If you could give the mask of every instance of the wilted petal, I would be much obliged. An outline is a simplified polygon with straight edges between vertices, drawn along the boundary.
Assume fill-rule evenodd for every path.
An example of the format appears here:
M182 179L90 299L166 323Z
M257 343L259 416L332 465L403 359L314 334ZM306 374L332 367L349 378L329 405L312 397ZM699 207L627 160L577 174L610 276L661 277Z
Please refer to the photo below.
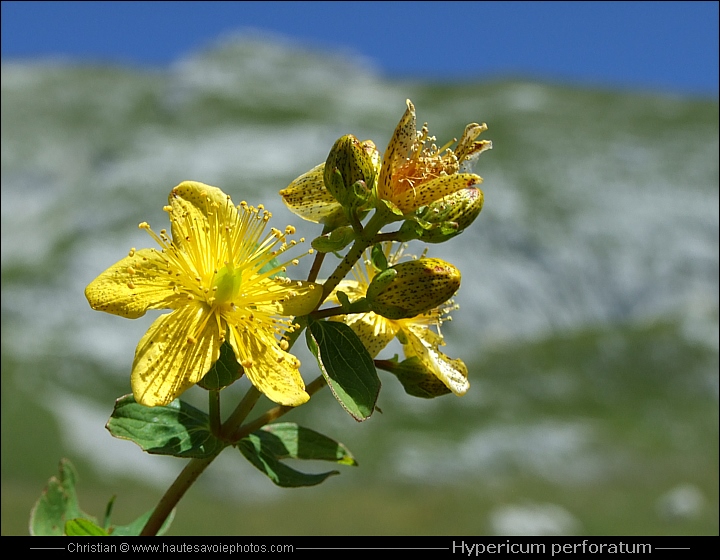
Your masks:
M404 347L405 353L407 357L417 356L427 368L431 371L455 394L459 396L464 395L469 388L467 366L459 359L451 359L438 350L438 346L445 343L440 336L426 328L410 325L406 332L408 342Z

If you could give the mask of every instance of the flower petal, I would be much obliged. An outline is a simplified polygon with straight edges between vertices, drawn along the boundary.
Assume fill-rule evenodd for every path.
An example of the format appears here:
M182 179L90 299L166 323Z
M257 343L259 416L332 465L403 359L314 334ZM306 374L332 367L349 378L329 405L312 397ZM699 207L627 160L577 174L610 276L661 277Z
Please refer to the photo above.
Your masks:
M426 328L409 325L406 332L408 344L404 346L406 357L416 356L455 394L462 397L469 389L467 366L459 359L451 359L438 350L438 345L444 344L441 336Z
M285 316L301 316L306 315L313 311L318 305L322 296L322 286L313 282L301 281L293 281L291 284L283 286L284 289L280 292L284 298L280 301L281 311L278 313Z
M286 406L298 406L308 401L310 397L304 390L305 386L299 371L300 361L292 355L280 349L276 340L272 333L259 329L254 332L230 325L230 333L229 341L236 355L237 361L243 365L245 373L254 386L274 402Z
M358 336L370 355L374 358L391 342L396 335L399 329L394 323L370 311L369 313L356 314L344 316L333 317L333 320L340 320L345 322Z
M344 211L341 205L324 185L324 171L325 163L322 163L294 180L284 189L279 192L286 206L295 214L306 220L331 226L342 225L347 222Z
M178 248L187 245L200 245L214 239L218 232L212 232L208 229L210 222L222 228L227 227L233 227L239 220L238 213L229 196L220 189L203 183L191 181L184 181L173 189L168 198L171 210L171 223L173 242Z
M408 98L406 101L407 107L406 111L397 126L389 143L384 155L378 181L378 190L379 198L389 201L395 201L391 187L392 181L392 173L400 164L406 160L409 151L417 137L415 108Z
M144 249L131 252L131 256L126 257L109 268L89 284L84 292L92 309L130 318L142 317L148 309L173 309L185 304L183 297L173 291L175 284L175 273L161 253L154 249Z
M138 403L148 406L159 406L168 404L186 390L203 378L218 357L222 339L217 320L205 305L186 305L186 306L158 318L139 342L135 356L131 378L131 383L135 399Z
M430 180L404 192L394 195L393 201L397 207L405 213L409 213L418 208L429 205L447 195L452 194L462 189L470 187L482 183L482 178L477 175L469 173L454 173L456 174L443 175Z

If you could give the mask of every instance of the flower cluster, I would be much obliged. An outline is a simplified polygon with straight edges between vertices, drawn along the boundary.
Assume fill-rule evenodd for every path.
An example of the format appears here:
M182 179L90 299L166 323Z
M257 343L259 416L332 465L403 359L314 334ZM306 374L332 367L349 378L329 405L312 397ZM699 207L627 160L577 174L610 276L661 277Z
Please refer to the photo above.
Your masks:
M488 127L474 123L467 125L460 139L438 147L426 124L417 130L415 109L410 100L383 155L372 141L345 135L334 144L326 161L302 175L279 192L286 206L301 218L323 225L323 231L304 255L318 251L308 281L292 280L286 277L287 268L298 263L298 256L281 263L278 258L295 245L293 226L266 231L270 214L263 206L237 205L220 189L196 182L184 182L172 189L167 207L171 228L155 233L147 223L141 223L159 247L135 250L97 277L85 290L91 308L134 319L153 309L171 310L154 321L137 346L130 379L135 402L148 406L167 405L190 387L201 382L220 357L223 344L232 349L238 368L260 392L279 405L298 406L310 398L300 373L300 361L288 351L307 322L328 319L348 325L376 367L394 373L410 394L429 398L450 392L462 396L469 388L467 369L461 360L448 358L440 349L444 343L439 327L454 306L452 299L461 284L458 268L438 258L403 259L405 241L441 243L459 234L475 220L483 207L482 178L470 171L471 163L492 144L476 138ZM315 282L326 253L336 253L342 260L325 282ZM402 344L405 360L380 360L376 356L395 338Z
M371 140L361 142L351 135L338 139L326 161L294 180L280 194L289 209L302 218L325 225L325 233L312 242L320 252L335 252L352 243L369 245L381 240L385 263L378 264L367 250L351 270L355 280L341 280L329 297L353 312L335 318L348 324L359 337L373 358L395 337L401 341L406 358L403 362L376 360L376 366L396 374L409 393L427 397L450 392L461 395L468 391L467 369L462 361L448 358L438 348L444 344L439 328L447 311L456 307L449 301L460 286L460 273L454 266L439 259L421 259L400 263L403 248L393 249L393 243L417 239L429 243L441 243L459 234L477 218L483 206L483 192L477 187L483 179L469 170L479 154L491 148L491 141L476 139L488 127L484 124L469 123L459 139L438 147L426 124L418 131L414 105L407 99L407 107L382 157ZM383 226L398 221L404 222L396 232L371 236L377 229L360 223L366 213L374 209Z

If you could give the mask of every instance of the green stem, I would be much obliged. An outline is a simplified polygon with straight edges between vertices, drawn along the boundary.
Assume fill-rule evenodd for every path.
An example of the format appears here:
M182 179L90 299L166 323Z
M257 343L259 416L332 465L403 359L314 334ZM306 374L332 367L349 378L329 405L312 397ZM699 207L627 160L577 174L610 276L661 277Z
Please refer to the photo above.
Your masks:
M292 407L279 405L268 411L254 420L242 426L234 435L232 441L238 441L250 434L294 409L296 407ZM306 392L311 396L327 384L323 375L319 376L306 386Z
M261 396L263 394L252 384L249 390L225 423L223 424L222 433L224 438L231 436L247 417Z
M308 282L314 282L317 278L326 254L327 253L323 253L317 252L310 271L308 277Z
M313 319L320 319L333 316L345 314L346 313L340 305L335 307L327 308L322 310L318 310L312 313L311 315Z
M140 534L142 536L152 536L156 535L176 505L190 487L205 469L215 458L222 449L210 457L199 459L192 459L185 467L163 496Z
M313 261L308 277L307 281L311 282L315 282L319 274L326 253L317 252ZM324 224L321 236L325 235L333 229Z
M218 390L208 390L209 400L208 408L210 423L210 432L217 437L220 433L221 420L220 419L220 395Z
M350 271L354 265L361 257L366 248L372 244L374 238L379 231L387 222L387 217L384 212L376 211L363 229L362 233L355 241L351 248L333 273L323 285L323 294L320 302L324 302L341 281Z

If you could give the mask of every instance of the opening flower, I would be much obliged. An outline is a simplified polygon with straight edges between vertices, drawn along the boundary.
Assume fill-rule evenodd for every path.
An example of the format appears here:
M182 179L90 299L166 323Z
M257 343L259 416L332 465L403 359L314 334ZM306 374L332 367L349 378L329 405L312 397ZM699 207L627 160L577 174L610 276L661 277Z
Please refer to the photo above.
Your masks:
M227 339L250 381L270 399L282 405L297 406L309 399L299 372L300 360L286 352L288 342L277 337L294 328L290 317L309 313L319 302L322 290L314 284L278 277L289 264L297 264L297 259L279 265L275 259L297 242L285 239L295 231L290 225L283 232L273 228L263 236L270 214L261 205L255 208L242 202L237 208L221 189L196 182L183 182L171 191L167 210L171 224L171 239L163 229L156 235L145 222L140 224L160 244L160 249L132 249L129 255L105 271L86 288L86 296L92 308L129 318L142 317L148 309L169 309L173 311L159 317L138 343L132 369L131 382L135 401L148 406L166 405L202 379L219 357L221 346Z
M373 312L351 314L335 318L343 321L351 327L373 358L396 337L402 343L405 356L415 364L414 369L424 375L437 378L448 389L457 395L464 395L469 388L467 367L461 360L450 358L440 351L438 347L446 345L439 330L442 322L449 319L446 313L457 308L450 300L441 305L412 318L390 319ZM339 302L336 292L343 291L351 302L366 296L368 288L379 271L373 264L370 252L366 251L363 259L359 261L352 270L353 280L343 280L330 298ZM400 245L397 250L392 251L392 243L384 243L383 248L388 264L392 266L398 263L403 254L404 246ZM437 332L430 329L434 327Z
M418 134L414 104L408 98L406 111L396 128L384 154L377 184L377 198L386 203L396 215L407 215L420 208L458 191L481 183L483 178L472 173L463 172L480 153L492 147L491 141L475 141L478 135L487 129L487 125L474 123L468 124L454 151L450 147L454 140L439 149L434 143L436 139L430 135L426 123Z

